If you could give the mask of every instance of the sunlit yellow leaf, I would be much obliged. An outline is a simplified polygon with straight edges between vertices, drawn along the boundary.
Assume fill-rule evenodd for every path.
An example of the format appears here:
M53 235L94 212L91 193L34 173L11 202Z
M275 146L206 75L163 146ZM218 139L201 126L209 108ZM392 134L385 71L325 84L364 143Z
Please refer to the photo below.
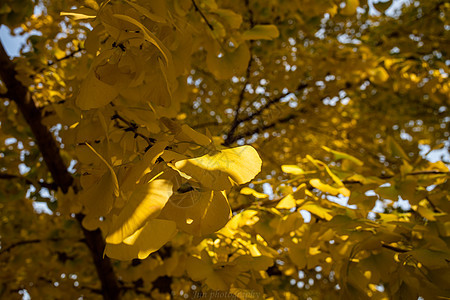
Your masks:
M318 179L312 179L311 178L310 183L313 187L318 189L323 192L328 193L335 196L339 194L343 194L342 195L347 197L350 196L350 191L346 188L345 187L335 188L329 185L322 182Z
M136 184L146 172L150 172L158 157L160 157L163 153L165 148L167 147L168 143L164 141L155 143L144 155L143 158L134 165L127 171L124 179L121 185L121 188L127 190L127 191L135 186Z
M291 209L295 207L296 206L296 202L292 194L290 194L288 195L282 199L280 201L276 206L277 209Z
M262 162L256 150L250 146L242 146L235 148L220 150L195 158L177 161L174 166L181 171L191 176L204 186L216 190L226 190L232 187L231 179L240 185L248 182L254 178L260 171Z
M282 165L281 168L283 172L290 174L296 175L300 175L304 173L304 170L299 167L296 165Z
M118 244L111 244L107 243L105 249L105 254L109 257L121 260L131 260L135 258L144 259L150 254L158 250L175 236L176 232L176 226L175 222L169 220L153 219L149 219L145 225L122 243Z
M212 233L222 228L228 221L231 215L231 210L224 192L216 191L199 192L194 190L184 193L173 195L161 213L161 217L176 221L178 228L195 235L200 236Z
M311 202L308 202L300 207L299 209L304 210L306 210L315 215L319 217L328 221L332 219L333 217L330 210L320 206Z
M92 19L96 18L97 12L94 10L90 8L84 7L80 8L79 8L66 12L61 12L60 15L63 16L68 16L75 20L81 20Z
M241 195L242 194L247 195L252 195L256 198L260 199L267 198L268 196L268 195L261 193L258 192L253 189L252 189L248 187L245 187L240 190Z
M121 243L124 239L133 234L144 225L147 220L158 216L161 211L172 194L172 182L162 179L157 179L152 182L138 185L132 194L125 206L116 218L113 218L111 228L106 238L106 243L116 244Z

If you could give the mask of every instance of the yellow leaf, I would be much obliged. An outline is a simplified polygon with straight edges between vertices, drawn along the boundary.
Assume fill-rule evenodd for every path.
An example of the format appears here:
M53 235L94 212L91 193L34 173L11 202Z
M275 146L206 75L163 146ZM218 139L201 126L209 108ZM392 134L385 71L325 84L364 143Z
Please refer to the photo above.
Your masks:
M207 66L210 72L218 79L228 79L234 76L240 75L242 73L247 69L248 62L250 59L250 53L247 45L243 42L238 48L233 51L224 51L223 49L221 53L216 53L214 50L210 49L207 54L206 60Z
M248 187L245 187L240 190L241 195L242 194L247 195L252 195L257 198L260 199L267 198L268 196L268 195L261 193L258 192L253 189L252 189Z
M149 183L138 185L132 194L129 200L117 217L112 219L111 229L106 237L106 243L119 244L126 238L133 234L144 225L147 220L158 216L172 194L172 184L170 181L162 179L157 179Z
M242 22L242 16L238 14L237 14L231 10L227 9L216 9L211 11L217 15L228 23L229 26L234 29L238 29L240 26Z
M235 148L220 150L195 158L182 160L175 162L175 167L182 172L187 174L206 187L216 190L226 190L232 187L230 179L239 184L243 184L248 182L254 178L260 171L262 162L256 150L250 146L242 146Z
M254 27L249 30L245 31L242 35L243 40L258 40L262 39L267 40L271 40L278 37L279 36L279 32L276 26L274 25L255 25Z
M329 185L322 182L318 179L312 179L311 178L310 183L313 187L318 189L323 192L328 193L335 196L339 194L343 194L342 195L347 197L350 196L350 191L346 188L345 187L335 188Z
M296 175L300 175L304 173L304 170L299 167L296 165L282 165L281 168L283 172L290 174Z
M127 3L138 11L143 15L149 19L155 22L164 24L167 23L165 19L162 17L156 14L152 13L146 8L139 5L130 1L126 1L126 3Z
M331 210L325 208L311 202L308 202L300 207L299 209L308 211L313 214L323 219L325 219L328 221L332 219L333 217L331 214Z
M107 167L111 174L111 178L113 183L113 191L115 196L118 197L119 195L119 186L117 177L111 165L90 145L91 144L85 143L86 146L103 162Z
M76 9L66 12L61 12L60 15L63 16L68 16L75 20L81 20L92 19L96 18L97 14L98 13L94 10L90 8L84 7Z
M306 267L307 259L306 255L306 251L305 249L301 249L297 247L290 247L289 252L288 254L290 258L299 269L303 269Z
M205 280L206 284L213 290L229 290L231 283L235 281L239 272L239 268L236 266L224 264L217 264L217 266L208 261L194 257L189 257L186 262L186 270L189 276L195 281L201 281Z
M396 156L406 160L409 161L409 157L408 156L397 142L390 136L388 136L386 140L386 142L388 149L393 156Z
M145 173L146 172L151 170L156 161L163 153L168 144L166 141L164 141L155 143L144 155L141 161L139 161L125 173L125 178L121 184L121 188L127 191L130 189L132 189Z
M359 166L363 166L363 162L355 157L343 152L338 152L340 151L333 150L325 146L321 147L326 151L332 153L334 156L335 160L346 159L354 163Z
M122 243L118 244L111 244L107 243L105 249L105 254L109 257L121 260L131 260L135 258L143 259L147 258L149 254L158 250L175 236L177 230L175 222L168 220L154 219L150 219L145 225Z
M290 194L288 195L282 199L281 200L276 206L277 209L290 209L296 207L296 202L292 194Z
M248 255L243 255L238 257L232 262L239 266L242 270L246 271L248 270L252 270L256 271L265 270L271 266L272 266L274 262L272 258L264 255L254 256L255 257Z
M80 92L76 100L76 104L80 109L84 110L88 110L98 108L104 106L113 100L117 97L118 93L113 86L107 84L100 80L96 77L94 69L91 68L86 77L81 84L80 88Z
M162 42L150 31L142 24L136 20L129 16L125 15L117 14L112 15L117 18L128 22L131 23L141 29L143 33L146 40L151 43L158 48L163 55L167 66L172 67L172 58L170 52Z
M112 176L110 172L105 172L98 180L87 189L80 192L78 196L82 203L87 208L88 214L91 214L97 217L104 216L111 210L113 202L113 194L114 186Z
M340 14L344 15L345 16L350 16L355 14L358 6L359 6L359 0L346 0L346 5L342 10L341 8Z
M191 279L195 281L202 281L213 273L214 269L213 270L213 265L196 257L189 256L186 262L186 270Z
M201 236L215 232L225 226L231 215L231 210L225 194L224 192L216 191L199 192L195 190L187 192L173 195L161 213L161 217L176 221L178 228L194 235Z

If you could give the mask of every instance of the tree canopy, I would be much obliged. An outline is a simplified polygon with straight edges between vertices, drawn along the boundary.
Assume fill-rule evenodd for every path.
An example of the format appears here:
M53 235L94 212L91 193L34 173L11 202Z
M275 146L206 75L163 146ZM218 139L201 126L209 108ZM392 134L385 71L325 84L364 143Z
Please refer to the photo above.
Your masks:
M343 0L240 0L1 0L0 22L18 35L28 35L27 44L13 60L0 45L0 299L196 299L419 299L446 299L450 297L449 134L450 3L440 0L391 1Z

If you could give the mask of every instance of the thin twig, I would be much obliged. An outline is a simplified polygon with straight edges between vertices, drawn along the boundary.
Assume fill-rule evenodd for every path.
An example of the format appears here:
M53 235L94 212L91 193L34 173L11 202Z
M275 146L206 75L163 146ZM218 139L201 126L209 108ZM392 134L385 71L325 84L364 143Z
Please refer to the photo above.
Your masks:
M39 185L41 188L46 188L50 190L57 190L57 185L54 183L50 183L42 181L36 181L31 179L24 176L12 174L2 173L0 173L0 180L2 179L7 180L16 179L24 181L28 184L35 186L37 189Z
M196 3L195 0L191 0L193 4L196 11L199 12L199 13L207 25L210 29L212 31L214 30L213 26L210 24L206 17L203 13L199 8Z

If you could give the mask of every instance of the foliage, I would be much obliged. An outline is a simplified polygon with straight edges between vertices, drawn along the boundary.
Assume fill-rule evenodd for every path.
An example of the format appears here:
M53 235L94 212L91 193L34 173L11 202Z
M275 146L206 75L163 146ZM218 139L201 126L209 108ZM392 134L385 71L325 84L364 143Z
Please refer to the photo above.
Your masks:
M428 154L448 146L449 64L450 4L436 0L413 1L393 12L392 1L372 3L362 0L281 1L259 0L164 0L150 1L116 0L100 1L44 0L37 3L30 1L1 1L0 18L2 24L32 34L20 56L11 61L1 47L0 158L0 233L0 296L11 300L27 293L34 299L88 298L163 299L197 297L247 299L406 299L450 297L450 275L449 162ZM36 4L40 13L30 14Z

